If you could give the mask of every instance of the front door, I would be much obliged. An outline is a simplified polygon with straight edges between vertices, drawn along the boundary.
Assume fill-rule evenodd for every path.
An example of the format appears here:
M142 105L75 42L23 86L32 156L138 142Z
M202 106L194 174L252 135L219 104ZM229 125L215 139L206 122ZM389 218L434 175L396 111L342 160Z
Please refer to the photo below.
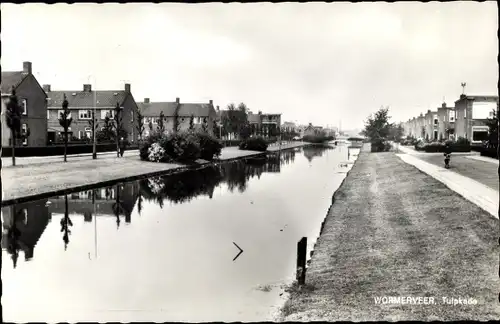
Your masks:
M48 135L47 140L49 145L54 144L56 140L56 132L48 132Z

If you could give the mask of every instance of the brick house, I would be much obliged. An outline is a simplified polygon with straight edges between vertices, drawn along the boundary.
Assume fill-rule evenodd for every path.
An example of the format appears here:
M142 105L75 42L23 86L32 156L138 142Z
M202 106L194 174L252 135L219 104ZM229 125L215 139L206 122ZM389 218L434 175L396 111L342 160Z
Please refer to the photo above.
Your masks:
M122 109L123 127L126 131L128 141L132 143L136 142L138 137L135 117L137 106L130 89L130 84L125 84L124 90L92 90L91 84L84 84L82 90L78 91L65 90L63 91L53 91L50 85L42 86L47 94L48 109L44 117L48 122L47 126L48 139L49 143L57 143L63 140L61 135L65 132L60 125L58 120L62 110L62 103L65 94L68 101L68 107L71 112L72 122L68 132L71 137L75 137L81 140L91 140L93 136L90 124L92 113L95 107L98 126L98 130L102 128L106 115L113 117L117 102Z
M424 117L425 123L425 134L424 138L433 141L438 139L438 124L439 124L437 111L434 111L428 110Z
M485 122L489 118L493 117L493 111L498 109L499 96L471 96L463 94L455 103L456 118L455 129L456 137L463 137L469 139L471 143L477 145L482 143L482 141L487 139L489 129Z
M426 130L425 127L425 123L426 121L424 115L421 113L417 118L417 123L416 121L417 126L416 129L417 133L417 138L421 138L425 139Z
M32 146L45 146L47 141L47 121L46 117L47 113L47 106L46 95L42 88L32 73L32 62L23 62L23 71L2 71L1 90L2 104L1 117L2 129L1 133L2 137L2 147L11 146L11 134L10 130L7 126L5 117L6 106L13 86L16 92L22 110L21 123L22 130L30 129L30 136L24 141L19 139L17 145Z
M270 114L259 112L255 114L250 111L248 113L248 121L253 128L256 129L258 128L262 130L261 132L264 137L271 137L274 131L275 135L279 129L280 131L281 125L281 114Z
M445 140L454 138L455 120L455 112L454 107L448 107L444 102L441 107L437 109L439 122L438 129L438 139L445 139Z
M174 130L175 119L178 119L179 126L178 130L188 130L190 126L190 120L192 115L195 129L202 129L204 123L209 134L214 135L214 125L217 120L217 114L214 108L212 99L207 103L181 103L178 97L175 102L151 102L149 98L145 98L143 102L138 103L139 108L144 119L144 136L148 136L151 131L150 126L150 121L155 131L157 128L161 112L163 112L164 117L163 124L166 132L173 132Z

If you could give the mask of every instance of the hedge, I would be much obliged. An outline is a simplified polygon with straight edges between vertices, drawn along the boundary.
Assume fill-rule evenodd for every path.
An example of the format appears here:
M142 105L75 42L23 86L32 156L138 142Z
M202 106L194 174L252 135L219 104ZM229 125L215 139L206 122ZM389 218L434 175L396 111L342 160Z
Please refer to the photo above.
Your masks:
M416 146L416 150L423 151L427 153L444 153L445 151L445 147L446 147L444 143L435 142L433 143L425 144L422 146ZM453 152L470 152L472 147L468 144L464 143L453 143L450 145L452 153Z
M49 145L51 146L31 147L28 146L24 147L15 147L15 156L18 157L47 156L55 156L64 155L64 145ZM67 155L78 154L88 154L93 153L93 144L69 144L67 147ZM96 144L96 150L98 153L107 152L116 152L116 143L111 143L109 144ZM12 157L12 147L2 147L2 157ZM131 145L126 148L126 150L134 150L139 147L136 145Z

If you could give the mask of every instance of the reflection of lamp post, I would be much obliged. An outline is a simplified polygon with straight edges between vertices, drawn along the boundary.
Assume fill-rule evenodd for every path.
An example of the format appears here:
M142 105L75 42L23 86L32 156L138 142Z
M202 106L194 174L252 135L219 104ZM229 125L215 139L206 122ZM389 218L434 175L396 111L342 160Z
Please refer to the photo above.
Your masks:
M92 119L93 117L93 122L92 124L94 129L92 130L93 132L93 153L92 157L93 159L97 159L96 144L96 107L97 103L96 94L96 83L95 78L93 75L89 75L88 79L89 78L90 80L90 77L94 77L94 83L93 98L94 98L93 103L93 114Z

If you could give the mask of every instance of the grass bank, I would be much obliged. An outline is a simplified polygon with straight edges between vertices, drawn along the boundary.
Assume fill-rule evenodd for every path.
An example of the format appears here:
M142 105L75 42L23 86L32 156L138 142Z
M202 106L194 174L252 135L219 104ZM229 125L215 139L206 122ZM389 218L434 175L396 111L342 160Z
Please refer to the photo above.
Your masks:
M436 180L398 159L393 152L377 153L368 153L365 148L335 195L334 202L328 213L321 236L318 240L306 277L306 284L300 287L295 284L288 288L289 297L282 308L277 321L332 321L471 320L490 320L500 318L500 306L498 302L498 249L496 245L498 221ZM426 305L396 304L377 304L375 298L386 296L432 297L434 303ZM475 298L478 304L454 306L443 303L443 297L456 298Z

